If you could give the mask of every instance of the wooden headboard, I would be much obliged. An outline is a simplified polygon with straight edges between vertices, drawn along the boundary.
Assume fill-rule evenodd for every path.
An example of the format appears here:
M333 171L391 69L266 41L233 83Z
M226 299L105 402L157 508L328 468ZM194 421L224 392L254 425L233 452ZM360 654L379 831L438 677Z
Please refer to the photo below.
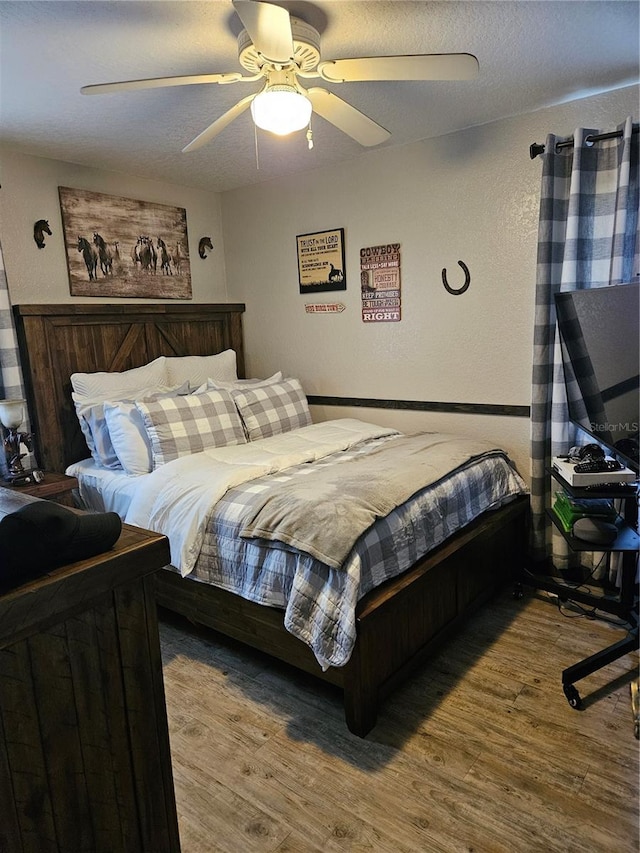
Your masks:
M89 455L72 403L70 377L74 372L121 371L145 364L160 356L211 355L231 348L236 351L238 376L244 377L244 355L242 329L243 304L166 304L122 305L57 304L53 305L18 305L13 307L32 430L35 434L36 460L41 467L52 472L63 472L68 465Z

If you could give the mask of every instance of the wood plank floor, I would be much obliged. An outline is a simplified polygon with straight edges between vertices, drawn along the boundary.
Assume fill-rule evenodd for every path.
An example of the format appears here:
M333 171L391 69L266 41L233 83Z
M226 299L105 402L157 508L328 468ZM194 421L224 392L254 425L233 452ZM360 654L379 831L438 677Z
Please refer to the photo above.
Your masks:
M165 683L182 853L224 853L342 851L383 851L387 853L572 853L638 853L638 741L634 738L629 683L638 674L638 654L629 655L578 683L585 709L580 712L569 707L561 688L561 670L624 636L618 628L568 612L563 616L547 596L529 592L518 602L507 592L484 608L434 659L383 706L377 726L364 740L352 736L345 727L339 692L249 649L163 614L161 627Z

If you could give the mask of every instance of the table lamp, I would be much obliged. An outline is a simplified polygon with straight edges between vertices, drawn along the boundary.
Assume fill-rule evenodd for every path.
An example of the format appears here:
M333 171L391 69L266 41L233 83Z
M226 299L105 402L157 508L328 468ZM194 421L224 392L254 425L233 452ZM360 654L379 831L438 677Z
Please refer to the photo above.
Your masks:
M4 477L6 481L17 484L21 481L26 481L27 476L21 461L24 455L20 448L22 443L30 452L32 448L32 434L17 431L23 421L25 400L16 400L2 399L0 403L0 424L3 428L3 445L6 462L4 469Z

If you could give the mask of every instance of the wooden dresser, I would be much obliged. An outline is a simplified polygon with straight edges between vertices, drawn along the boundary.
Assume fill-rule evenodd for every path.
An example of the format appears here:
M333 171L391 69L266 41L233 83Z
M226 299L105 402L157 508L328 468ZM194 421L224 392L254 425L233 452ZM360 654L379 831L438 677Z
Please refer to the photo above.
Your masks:
M154 573L169 562L168 540L158 534L125 525L113 550L93 558L64 567L0 596L0 853L56 853L63 850L79 853L176 853L180 850L172 774L154 590ZM0 488L0 517L32 499Z

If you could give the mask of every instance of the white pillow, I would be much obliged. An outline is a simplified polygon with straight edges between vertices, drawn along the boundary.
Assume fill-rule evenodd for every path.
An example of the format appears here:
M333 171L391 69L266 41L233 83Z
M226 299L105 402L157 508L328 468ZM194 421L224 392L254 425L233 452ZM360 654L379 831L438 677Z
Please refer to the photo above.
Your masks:
M122 372L73 373L70 378L73 390L72 396L83 435L93 458L100 464L101 451L97 448L91 429L90 418L80 414L79 407L90 398L94 404L108 399L117 400L131 398L145 389L166 385L166 370L165 357L161 356L148 364ZM100 431L97 424L95 430ZM99 418L103 417L100 411Z
M271 436L309 425L312 421L306 396L299 381L295 379L286 379L279 383L273 383L243 390L235 390L231 392L243 422L247 436L250 441Z
M249 387L258 387L271 384L282 381L283 377L282 372L278 371L270 377L266 379L240 379L230 382L208 378L206 383L202 385L193 392L198 394L208 390L242 390Z
M71 381L73 392L79 396L105 400L110 399L116 400L129 398L146 388L163 385L172 384L167 382L166 357L161 356L148 364L122 372L75 373L71 375Z
M113 447L120 465L125 472L130 475L141 475L152 471L152 457L151 446L142 417L134 401L125 402L122 401L105 405L104 410L105 419Z
M168 374L168 380L170 384L180 384L188 380L192 387L196 388L206 382L208 378L229 382L233 382L237 380L236 352L230 349L221 353L207 356L166 357L166 367Z
M179 457L200 452L210 447L245 444L246 440L242 423L230 392L221 390L208 392L198 395L192 394L184 396L159 399L152 402L137 401L136 405L142 417L151 444L154 469Z

